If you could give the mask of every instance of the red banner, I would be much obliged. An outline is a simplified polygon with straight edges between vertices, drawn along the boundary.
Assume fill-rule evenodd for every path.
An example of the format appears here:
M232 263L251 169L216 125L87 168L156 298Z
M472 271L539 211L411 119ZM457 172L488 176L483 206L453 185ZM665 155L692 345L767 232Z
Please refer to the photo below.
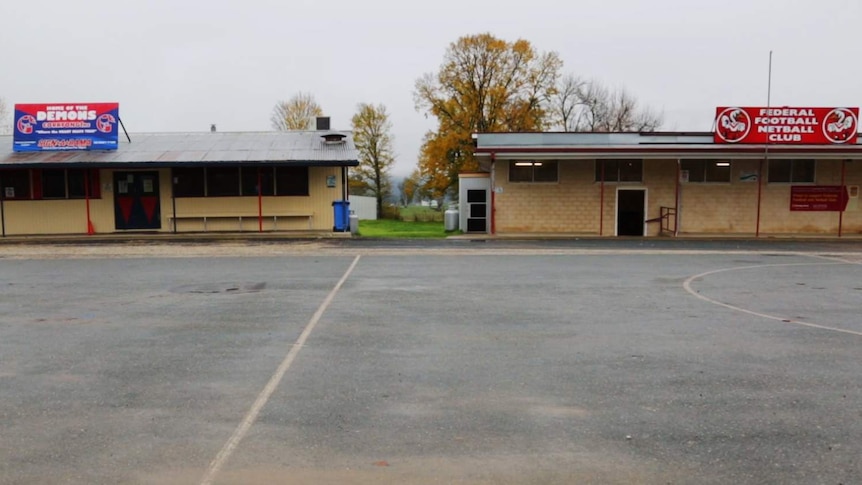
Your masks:
M799 108L777 107L770 108L760 107L717 107L716 111L714 139L715 143L761 144L855 144L857 139L859 108Z
M791 186L790 211L845 211L849 199L848 192L844 186Z

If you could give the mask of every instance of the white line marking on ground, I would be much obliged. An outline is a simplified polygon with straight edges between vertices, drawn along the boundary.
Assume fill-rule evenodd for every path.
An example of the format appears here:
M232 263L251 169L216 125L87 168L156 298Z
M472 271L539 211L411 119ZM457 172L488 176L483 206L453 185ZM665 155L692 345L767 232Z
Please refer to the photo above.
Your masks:
M350 266L322 303L271 378L258 396L242 421L214 459L210 464L202 480L200 485L211 485L216 476L237 447L240 442L251 427L262 409L278 386L284 375L295 359L318 322L340 289L359 262L361 256L357 255Z
M689 278L684 282L683 286L686 291L701 300L736 311L764 318L778 321L783 323L802 326L824 330L862 336L862 332L849 330L796 320L784 317L766 314L731 305L702 295L693 290L691 285L695 280L719 273L740 270L773 267L802 266L855 264L847 262L834 262L830 263L795 263L758 265L728 268L715 270L695 275Z

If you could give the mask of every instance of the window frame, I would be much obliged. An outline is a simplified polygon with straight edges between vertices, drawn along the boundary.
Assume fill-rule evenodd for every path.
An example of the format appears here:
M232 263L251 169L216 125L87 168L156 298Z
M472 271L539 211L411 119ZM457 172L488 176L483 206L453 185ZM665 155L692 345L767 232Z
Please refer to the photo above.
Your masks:
M173 186L174 196L178 198L243 197L257 197L257 170L261 170L263 192L261 196L268 197L278 196L282 197L299 196L306 197L310 195L310 171L308 166L236 165L218 167L206 166L176 167L172 168L172 177L179 180ZM210 183L214 176L210 172L213 168L225 173L236 171L236 177L237 193L228 195L222 191L213 194L213 187ZM194 191L177 193L179 187L189 187ZM190 183L180 177L194 177L198 180ZM282 189L278 189L279 173L281 177Z
M22 200L32 200L33 196L32 177L32 171L28 169L4 169L0 171L0 199L11 201ZM6 197L6 187L11 188L16 195L12 197ZM18 194L20 188L27 188L22 195ZM10 185L10 181L14 181L14 183Z
M38 190L32 188L30 199L35 200L79 200L88 198L93 199L101 199L101 194L98 185L98 172L82 168L47 168L45 169L32 169L38 172L37 176L31 175L31 187L38 184ZM49 188L48 183L58 184ZM62 185L62 195L58 190ZM88 183L90 184L88 192Z
M256 197L260 194L257 193L258 171L260 171L261 181L263 188L261 196L266 197L275 195L275 168L271 166L242 166L240 169L240 177L241 181L240 188L240 196L247 197Z
M205 168L205 191L206 197L239 197L241 192L240 167L235 165L226 165L224 166L210 166Z
M205 167L193 167L173 167L171 171L172 180L174 180L172 186L173 196L179 198L191 198L206 197L206 171ZM189 182L189 180L193 180L197 177L197 182Z
M595 161L595 182L627 184L642 184L644 180L644 159L600 159ZM640 165L639 172L639 178L636 180L620 180L622 171L621 170L621 164L626 163L631 163L636 162ZM616 166L614 178L609 178L609 173L607 165L609 161L616 164ZM602 164L605 163L604 177L602 177Z
M275 167L274 186L274 192L276 196L287 197L306 197L310 195L310 171L308 166L282 166ZM281 184L286 180L296 180L301 182L294 184ZM287 177L286 173L284 173L290 171L297 172L293 175L299 175L301 176Z
M790 159L772 158L768 160L767 173L767 184L816 184L817 166L817 159ZM789 176L789 180L773 180L773 174L776 172L773 169L773 163L790 163L790 168L788 172ZM799 180L794 178L794 175L797 174L796 166L803 162L811 164L810 171L810 180Z
M680 161L680 170L689 170L689 177L686 183L709 184L730 184L732 180L733 161L722 159L684 159ZM711 164L718 168L726 169L727 176L725 180L708 179L710 173L708 164ZM683 168L685 163L692 164L700 164L696 171L700 175L699 180L692 178L692 168ZM717 166L724 163L729 164L725 167L719 167Z
M509 164L507 179L509 183L518 184L558 184L560 181L560 165L558 160L511 160ZM549 173L552 166L554 175L553 180L537 180L536 174L537 172L537 167L541 167L540 172L547 169ZM520 172L527 172L529 169L529 180L526 179L522 180L513 179L513 173Z
M41 183L41 199L46 200L59 200L68 199L68 179L66 169L49 168L51 169L41 169L40 185ZM56 191L60 188L62 193Z

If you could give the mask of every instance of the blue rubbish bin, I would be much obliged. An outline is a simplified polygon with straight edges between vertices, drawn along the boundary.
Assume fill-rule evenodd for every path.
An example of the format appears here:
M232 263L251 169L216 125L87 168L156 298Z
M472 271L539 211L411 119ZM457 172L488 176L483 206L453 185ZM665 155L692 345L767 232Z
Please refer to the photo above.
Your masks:
M345 232L349 230L349 201L345 200L338 200L332 202L334 213L334 221L333 232Z

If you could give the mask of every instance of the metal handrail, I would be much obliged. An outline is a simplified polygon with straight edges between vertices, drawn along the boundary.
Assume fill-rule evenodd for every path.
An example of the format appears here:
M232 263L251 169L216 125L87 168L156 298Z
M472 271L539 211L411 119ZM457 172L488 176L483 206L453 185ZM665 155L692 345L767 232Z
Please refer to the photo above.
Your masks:
M660 234L665 235L665 234L676 235L676 208L662 206L660 209L660 217L661 223Z

